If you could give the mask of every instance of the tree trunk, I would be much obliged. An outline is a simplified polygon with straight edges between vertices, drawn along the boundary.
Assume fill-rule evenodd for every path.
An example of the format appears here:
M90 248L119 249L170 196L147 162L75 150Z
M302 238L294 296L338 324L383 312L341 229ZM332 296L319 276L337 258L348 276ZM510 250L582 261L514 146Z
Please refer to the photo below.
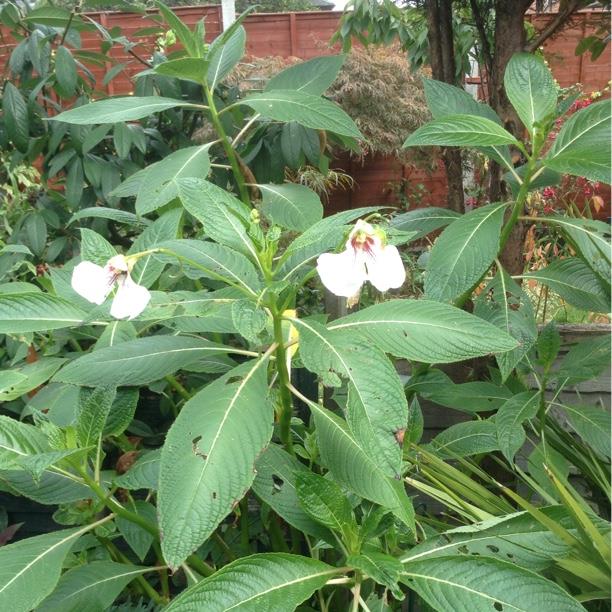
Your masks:
M428 33L429 55L433 78L456 86L456 79L452 14L452 0L426 0L426 6L428 25ZM446 147L441 150L446 172L448 186L447 207L455 211L464 212L463 176L461 152L457 147Z

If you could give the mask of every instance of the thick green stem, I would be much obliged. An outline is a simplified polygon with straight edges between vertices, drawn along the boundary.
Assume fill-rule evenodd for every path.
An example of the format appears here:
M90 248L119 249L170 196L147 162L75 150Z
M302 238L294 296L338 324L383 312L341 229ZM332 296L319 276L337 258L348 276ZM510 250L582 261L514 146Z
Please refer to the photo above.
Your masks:
M279 418L280 434L281 439L285 448L289 453L293 454L293 450L291 430L291 421L293 413L293 407L291 394L289 390L290 376L287 366L285 343L282 330L282 314L273 310L274 330L274 338L277 345L276 352L276 363L279 380L281 406L281 410Z
M208 104L211 120L223 147L232 169L233 174L239 190L241 200L247 205L251 205L249 194L239 162L238 157L233 147L231 142L226 133L218 113L214 100L213 93L206 84L203 88Z
M188 400L191 398L191 395L187 389L177 380L175 376L171 375L167 375L165 378L170 385L183 399Z

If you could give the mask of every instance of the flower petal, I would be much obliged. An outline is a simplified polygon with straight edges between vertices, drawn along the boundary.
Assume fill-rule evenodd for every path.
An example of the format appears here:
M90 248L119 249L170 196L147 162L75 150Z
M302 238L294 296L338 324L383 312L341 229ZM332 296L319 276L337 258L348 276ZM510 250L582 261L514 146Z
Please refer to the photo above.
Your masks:
M327 253L320 255L317 261L317 270L322 281L326 288L335 295L345 297L350 297L356 294L366 279L366 272L362 253L357 253L352 249L348 249L338 254Z
M114 279L114 275L109 273L107 269L88 261L83 261L74 268L71 279L72 288L80 295L88 301L99 305L102 304L112 289Z
M367 278L379 291L383 292L393 288L399 288L404 282L406 278L405 268L398 251L396 247L392 245L388 245L382 248L375 249L366 257Z
M136 283L128 276L120 282L118 289L112 303L110 311L111 316L118 319L131 319L139 315L145 309L151 298L150 292L144 287Z

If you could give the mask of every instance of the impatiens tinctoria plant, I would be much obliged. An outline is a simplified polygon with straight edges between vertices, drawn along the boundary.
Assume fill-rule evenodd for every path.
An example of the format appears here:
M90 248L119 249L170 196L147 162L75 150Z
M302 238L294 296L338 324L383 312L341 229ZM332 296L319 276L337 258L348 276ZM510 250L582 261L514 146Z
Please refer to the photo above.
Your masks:
M570 406L562 391L599 373L609 354L609 344L598 339L575 345L559 364L559 336L552 325L538 331L523 280L544 283L570 303L597 313L608 311L610 255L607 226L600 222L554 215L536 219L560 232L572 247L571 256L517 279L500 266L499 257L516 222L530 222L524 206L529 193L569 173L609 183L610 105L604 100L574 113L548 146L546 137L561 112L554 83L545 65L533 55L518 55L509 63L505 89L529 135L523 143L507 132L491 109L446 84L426 81L433 120L410 135L405 146L473 146L506 167L512 200L487 204L461 216L438 207L394 215L376 205L326 216L319 196L302 184L263 181L249 164L265 131L286 124L296 151L314 140L353 146L363 137L352 119L324 95L343 62L340 56L322 57L286 68L259 91L235 98L223 83L246 49L243 17L208 45L202 21L191 30L161 3L161 15L180 43L180 50L156 54L140 79L157 78L173 95L142 87L137 94L80 104L47 119L55 130L153 130L160 114L177 119L185 113L211 137L209 143L188 142L143 168L127 165L103 208L119 229L103 237L99 217L80 228L80 254L26 282L0 284L0 331L5 337L0 389L0 488L49 507L59 529L11 542L0 513L0 609L21 612L33 610L306 611L442 610L569 612L593 609L609 594L609 525L595 495L585 503L569 478L570 465L579 467L592 491L600 491L609 473L609 433L600 408ZM463 413L465 418L430 441L423 436L423 399ZM404 261L427 234L434 247L423 258L423 289L406 298ZM329 321L318 306L323 286L354 308L348 314ZM447 364L467 361L480 379L456 382ZM524 163L515 168L511 149L520 152ZM528 445L528 462L517 459Z

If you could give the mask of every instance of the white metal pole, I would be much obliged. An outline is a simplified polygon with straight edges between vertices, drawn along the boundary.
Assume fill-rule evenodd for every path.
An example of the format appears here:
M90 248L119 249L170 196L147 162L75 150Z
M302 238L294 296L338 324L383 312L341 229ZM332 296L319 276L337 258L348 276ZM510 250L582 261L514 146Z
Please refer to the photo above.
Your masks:
M222 23L224 31L228 29L236 19L235 0L222 0L221 4L222 10Z

